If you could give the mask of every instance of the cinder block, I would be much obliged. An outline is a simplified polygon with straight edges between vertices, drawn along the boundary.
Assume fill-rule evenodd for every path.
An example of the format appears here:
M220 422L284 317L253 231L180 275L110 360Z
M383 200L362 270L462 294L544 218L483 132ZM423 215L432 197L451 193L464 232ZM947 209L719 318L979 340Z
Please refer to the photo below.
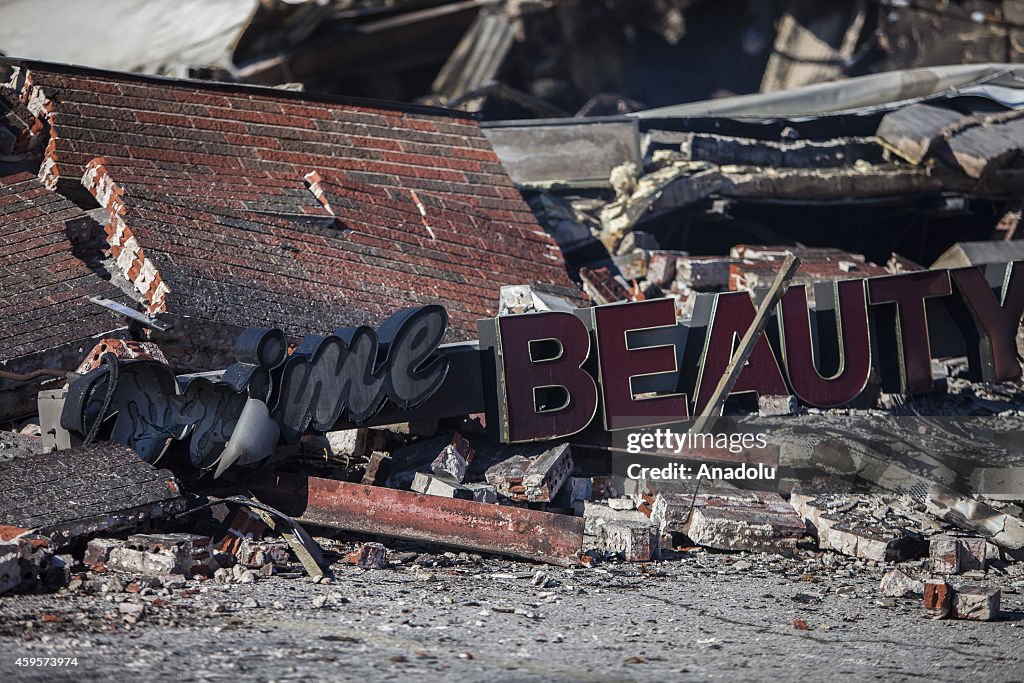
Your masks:
M626 561L647 561L660 558L660 535L655 528L648 523L639 522L619 521L606 521L598 528L597 539L598 548L604 552L619 555Z
M952 615L958 619L989 621L995 620L999 617L1001 596L1000 590L977 587L975 588L969 587L956 590L952 599Z

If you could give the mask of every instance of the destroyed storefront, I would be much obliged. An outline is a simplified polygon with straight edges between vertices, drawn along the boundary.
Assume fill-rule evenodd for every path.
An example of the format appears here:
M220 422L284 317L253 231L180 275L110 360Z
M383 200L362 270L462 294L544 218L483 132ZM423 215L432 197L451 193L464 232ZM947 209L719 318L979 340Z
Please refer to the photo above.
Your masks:
M1020 425L1024 398L1017 344L1024 289L1015 237L1020 204L1019 78L1011 67L954 74L957 95L942 87L831 110L729 109L728 101L625 118L488 124L460 112L323 97L250 86L164 79L13 60L4 63L2 159L4 330L0 345L0 413L6 424L0 471L4 592L65 587L88 593L106 572L146 581L255 583L298 570L326 580L339 562L376 570L392 566L390 543L413 542L571 567L668 561L703 551L853 557L878 573L883 596L917 595L940 617L999 619L1000 591L1020 584L1024 535ZM729 437L686 447L643 441L658 430ZM709 480L659 475L700 464L719 474ZM803 235L818 212L826 222L821 239ZM146 611L125 600L123 617L137 621ZM774 476L742 482L748 469Z

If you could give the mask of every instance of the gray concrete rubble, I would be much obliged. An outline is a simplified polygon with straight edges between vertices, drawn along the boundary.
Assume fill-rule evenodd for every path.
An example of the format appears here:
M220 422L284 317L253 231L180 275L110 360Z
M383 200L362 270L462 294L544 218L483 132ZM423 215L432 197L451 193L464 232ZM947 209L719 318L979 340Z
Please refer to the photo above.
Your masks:
M660 558L660 539L656 529L650 524L645 521L629 521L613 519L606 521L597 527L597 548L604 553L615 556L620 556L626 561L647 561Z
M900 506L896 497L866 496L843 494L820 494L793 492L790 503L818 539L819 547L833 550L854 557L889 562L913 558L919 554L923 541L912 520L899 514Z
M782 552L795 549L797 543L805 534L805 525L779 494L771 492L736 491L719 493L698 493L693 502L692 510L682 528L683 533L699 545L722 550L745 550Z
M902 569L897 568L891 570L882 577L879 590L882 595L888 597L903 597L909 594L922 594L924 590L924 586L923 582L912 578Z
M188 576L199 573L208 574L213 573L211 539L202 535L180 534L134 534L123 540L95 539L89 542L82 562L93 569L108 569L121 572L154 575L178 574Z
M431 464L432 471L440 477L446 477L460 484L465 480L468 468L474 457L474 451L467 441L459 434L455 434L451 442L445 446Z
M929 555L932 572L943 574L955 574L986 569L990 562L997 561L1002 557L999 548L982 537L972 536L960 536L943 534L934 536L929 539Z
M6 541L0 541L0 594L20 592L19 593L49 590L67 584L67 564L64 559L55 555L48 539L33 534L22 534Z

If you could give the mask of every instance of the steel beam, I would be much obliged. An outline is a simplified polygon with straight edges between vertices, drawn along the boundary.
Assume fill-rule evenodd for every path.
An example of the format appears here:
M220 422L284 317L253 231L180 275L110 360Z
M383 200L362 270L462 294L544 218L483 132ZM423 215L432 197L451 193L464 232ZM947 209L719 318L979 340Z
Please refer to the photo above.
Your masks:
M261 500L294 517L299 523L374 534L512 556L564 566L578 564L583 542L583 518L521 508L420 494L406 491L292 474L265 474L247 482L249 489Z

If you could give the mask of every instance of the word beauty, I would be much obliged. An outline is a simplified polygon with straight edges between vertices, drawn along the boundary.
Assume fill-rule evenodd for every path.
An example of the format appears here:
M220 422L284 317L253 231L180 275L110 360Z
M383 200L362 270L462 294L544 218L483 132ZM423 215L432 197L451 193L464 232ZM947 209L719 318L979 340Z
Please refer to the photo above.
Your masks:
M674 301L667 299L609 305L569 312L548 312L501 317L479 322L481 343L492 355L497 398L491 407L504 443L562 438L590 428L599 412L604 430L612 431L675 423L703 410L730 361L736 342L751 325L757 312L746 291L699 296L691 320L678 324ZM930 360L935 346L953 350L943 355L967 355L974 379L1003 382L1021 377L1015 340L1024 308L1024 262L1015 262L984 272L977 267L927 271L814 285L815 307L809 306L804 285L791 286L775 310L776 324L761 335L732 392L795 396L807 405L826 408L855 403L873 383L892 393L913 394L933 389Z

